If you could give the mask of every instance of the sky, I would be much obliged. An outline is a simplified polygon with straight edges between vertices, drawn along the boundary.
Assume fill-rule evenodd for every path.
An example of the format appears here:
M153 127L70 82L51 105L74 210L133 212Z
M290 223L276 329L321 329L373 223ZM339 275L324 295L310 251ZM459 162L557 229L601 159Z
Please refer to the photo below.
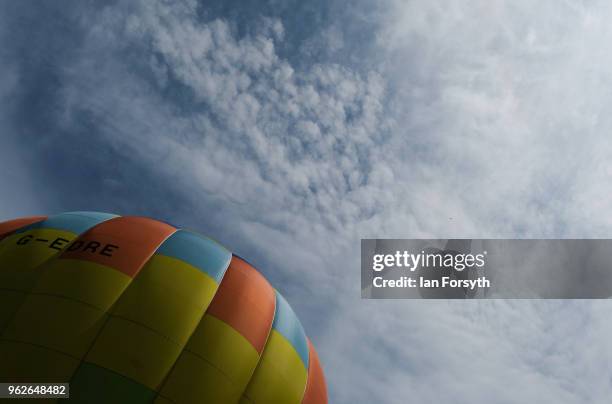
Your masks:
M320 353L332 403L607 403L612 394L611 304L606 301L376 301L360 299L359 247L361 238L611 237L612 233L612 96L612 4L606 1L490 0L457 2L381 0L137 1L0 1L0 219L77 210L94 210L155 217L209 235L254 264L288 299Z

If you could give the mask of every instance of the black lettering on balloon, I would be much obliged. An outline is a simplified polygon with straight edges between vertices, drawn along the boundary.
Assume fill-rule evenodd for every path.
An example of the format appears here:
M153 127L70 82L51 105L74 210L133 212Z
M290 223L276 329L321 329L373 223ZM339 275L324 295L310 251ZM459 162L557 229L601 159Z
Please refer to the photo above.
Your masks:
M100 255L106 256L108 257L112 257L113 253L115 250L119 249L119 246L110 244L107 244L102 250L100 253Z
M95 253L98 247L100 247L100 243L96 241L90 241L87 246L84 248L83 249L84 252L89 250L90 251L93 253Z
M58 237L50 244L49 248L54 249L58 251L61 251L69 241L69 240L59 237Z
M80 240L76 240L67 250L68 251L75 251L80 249L84 244L84 242Z
M27 235L25 236L24 236L17 241L17 245L24 245L28 243L32 240L33 236L31 235Z

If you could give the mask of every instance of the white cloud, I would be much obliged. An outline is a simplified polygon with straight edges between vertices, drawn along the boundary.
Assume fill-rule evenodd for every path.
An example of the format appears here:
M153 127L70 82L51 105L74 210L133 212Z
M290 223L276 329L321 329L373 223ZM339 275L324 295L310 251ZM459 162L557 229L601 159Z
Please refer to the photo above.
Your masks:
M383 114L385 89L382 78L374 72L364 77L338 65L316 65L305 71L297 71L276 55L274 33L279 31L279 21L265 23L274 27L273 37L259 34L238 39L225 22L219 19L203 25L182 7L166 8L147 2L136 12L125 18L125 10L108 9L98 25L93 25L83 59L69 71L65 91L67 116L86 110L112 119L112 125L107 132L118 144L130 146L145 159L154 160L162 153L186 169L186 182L195 183L205 191L250 204L259 212L284 212L262 215L259 220L270 221L269 225L287 227L286 219L301 220L344 232L365 214L360 201L365 189L376 189L379 178L392 178L392 173L382 160L377 146L388 129ZM130 67L114 59L103 62L96 76L88 75L100 48L108 48L110 44L124 44L126 49L142 43L151 45L145 50L157 56L143 69L151 71L156 83L144 82L138 73L129 71ZM169 86L184 93L188 101L183 106L162 96ZM118 45L114 52L123 52L122 45ZM169 163L167 171L178 171ZM369 199L379 199L373 191ZM161 142L144 142L159 138Z
M410 142L398 136L398 143L408 144L405 150L414 156L414 146L420 146L432 152L424 164L447 201L461 200L465 206L455 207L444 203L440 210L458 211L461 222L459 229L447 231L513 235L558 236L608 236L611 223L608 219L594 220L593 211L609 211L612 206L607 190L610 177L608 166L612 151L607 140L609 97L607 89L612 81L612 75L606 67L612 59L609 42L612 32L606 22L612 11L607 3L586 5L545 1L535 6L529 2L472 2L460 5L434 1L426 3L390 1L389 23L378 35L379 45L385 49L385 65L399 95L396 102L401 130L414 136Z

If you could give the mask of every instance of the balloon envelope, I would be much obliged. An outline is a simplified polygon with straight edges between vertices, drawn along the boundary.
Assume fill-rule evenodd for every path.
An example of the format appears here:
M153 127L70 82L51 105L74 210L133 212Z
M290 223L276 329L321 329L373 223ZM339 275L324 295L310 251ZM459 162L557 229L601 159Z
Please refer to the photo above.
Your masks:
M141 217L123 217L97 212L72 212L49 217L39 216L0 223L0 382L70 382L70 400L75 402L237 403L327 403L325 380L316 352L291 307L255 268L214 241L191 231L176 228L163 222Z

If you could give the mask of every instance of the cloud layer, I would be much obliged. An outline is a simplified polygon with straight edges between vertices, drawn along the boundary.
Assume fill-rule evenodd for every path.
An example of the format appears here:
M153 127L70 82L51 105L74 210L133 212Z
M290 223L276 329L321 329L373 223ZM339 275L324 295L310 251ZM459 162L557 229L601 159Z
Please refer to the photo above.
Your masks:
M610 305L605 302L376 302L359 300L359 239L369 237L609 237L611 157L608 110L610 48L610 5L548 2L473 2L463 5L383 0L356 3L350 8L339 2L262 2L256 6L147 1L120 4L39 9L25 3L8 6L3 18L0 93L12 101L0 120L6 139L2 154L0 185L22 183L0 203L0 216L7 218L31 209L52 210L93 209L153 215L204 231L254 261L289 299L321 353L334 403L505 402L555 401L561 403L604 402L610 397L610 352L606 342L612 331L605 320Z

